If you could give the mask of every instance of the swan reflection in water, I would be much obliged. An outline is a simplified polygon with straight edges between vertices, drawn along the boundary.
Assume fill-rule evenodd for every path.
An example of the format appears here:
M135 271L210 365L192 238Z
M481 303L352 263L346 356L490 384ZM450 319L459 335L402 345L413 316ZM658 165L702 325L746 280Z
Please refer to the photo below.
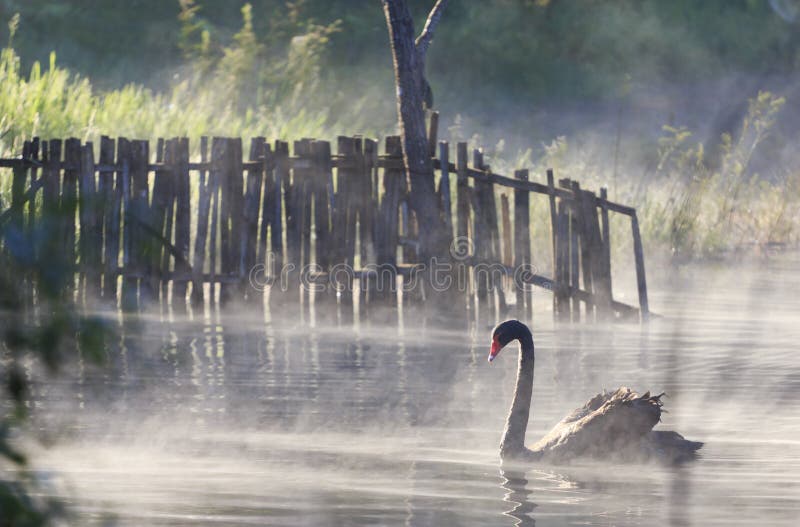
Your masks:
M514 520L513 525L524 527L533 527L537 524L531 514L537 506L534 502L530 501L529 496L533 493L528 487L528 480L526 477L526 473L520 470L512 470L500 469L500 475L503 480L501 486L505 493L503 501L507 502L511 508L503 513Z

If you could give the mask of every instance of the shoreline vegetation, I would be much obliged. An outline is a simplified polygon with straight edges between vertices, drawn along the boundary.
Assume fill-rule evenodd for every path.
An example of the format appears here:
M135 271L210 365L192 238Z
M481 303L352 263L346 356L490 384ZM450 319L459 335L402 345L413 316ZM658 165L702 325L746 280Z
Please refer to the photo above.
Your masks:
M73 137L97 141L101 135L147 138L214 135L278 138L316 137L329 140L339 133L360 133L372 137L392 134L394 129L368 117L376 102L370 95L352 96L329 90L320 74L330 37L341 30L341 20L325 25L302 21L290 13L287 27L272 28L289 42L266 44L256 37L250 5L242 7L242 26L227 46L213 46L193 2L185 2L181 14L181 46L187 64L170 88L159 92L136 83L117 89L99 90L92 81L58 65L53 51L46 66L35 62L27 73L12 43L20 23L17 15L9 23L10 39L0 58L0 157L18 156L23 142L37 135L44 139ZM663 125L661 137L652 140L626 141L609 154L607 141L593 141L591 130L583 137L559 137L536 149L511 151L502 140L494 145L483 145L487 160L498 173L511 174L515 168L529 168L539 176L549 167L593 190L607 185L612 198L638 208L646 252L655 257L680 262L796 247L800 230L800 167L777 168L763 176L752 168L751 159L767 144L776 121L786 105L786 99L764 90L752 96L734 134L724 133L711 145L685 126ZM448 139L454 142L471 136L471 146L482 146L480 131L455 115ZM0 208L9 205L10 177L0 179ZM612 239L627 240L622 225L612 224ZM383 96L384 106L393 107L393 98ZM533 222L546 215L534 208ZM629 247L615 245L612 250L628 252Z

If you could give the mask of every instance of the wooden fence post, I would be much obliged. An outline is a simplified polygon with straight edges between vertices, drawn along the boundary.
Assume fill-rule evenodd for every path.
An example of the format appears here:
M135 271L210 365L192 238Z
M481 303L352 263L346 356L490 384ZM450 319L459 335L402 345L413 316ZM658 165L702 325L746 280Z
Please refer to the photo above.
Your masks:
M571 225L577 232L576 242L571 251L580 254L580 272L578 272L578 261L577 254L573 255L572 264L573 269L572 278L572 292L573 312L579 320L579 300L576 293L580 288L579 274L583 274L583 286L589 296L585 304L585 315L587 320L593 318L595 301L593 280L594 272L592 243L589 226L590 217L584 206L584 194L578 182L567 179L560 182L562 187L572 190L572 199L570 205L573 218Z
M402 144L399 136L387 136L385 140L385 151L387 164L383 172L383 184L384 192L380 207L380 213L376 228L376 247L378 266L375 277L375 285L376 299L381 301L386 307L397 308L396 286L398 231L398 214L402 192L405 184L405 172L402 166Z
M376 184L374 176L377 171L378 153L378 143L374 140L368 138L364 139L364 151L361 181L363 186L361 193L361 198L359 217L360 261L360 267L363 272L368 265L376 262L376 245L375 238L376 218L378 218ZM359 279L359 317L363 320L367 318L368 304L374 296L374 282L362 273Z
M87 302L99 300L101 289L100 279L101 263L101 233L98 229L99 224L97 216L99 204L96 194L95 173L93 146L91 142L87 142L81 149L81 157L79 185L80 251L81 273L85 281L85 297Z
M30 185L33 186L37 181L37 174L41 165L40 161L40 149L42 145L39 137L34 137L30 144L28 156L31 162L29 170L29 175ZM29 239L33 240L35 227L37 219L36 202L35 191L28 202L28 217L26 225L27 233ZM33 284L31 284L31 301L33 301ZM38 250L37 244L34 244L34 251Z
M596 307L596 317L605 320L613 316L611 286L609 278L610 273L605 266L606 256L600 226L598 220L597 199L594 193L589 191L581 191L585 230L591 256L591 272L593 276L594 298L594 303Z
M375 260L375 219L377 215L376 209L377 203L375 196L373 173L376 169L378 157L378 145L376 141L371 139L364 139L364 154L361 180L363 187L360 192L361 198L359 217L360 232L359 237L361 245L361 268L367 263Z
M44 162L43 175L45 179L43 188L42 209L42 219L46 228L46 239L43 248L43 258L56 262L64 262L63 257L61 231L63 220L60 211L59 199L61 190L61 160L62 144L61 140L55 139L43 144ZM67 261L69 266L73 263Z
M131 142L125 138L117 138L117 161L120 168L117 177L117 181L122 190L121 194L123 210L122 220L123 262L122 270L123 276L120 304L124 312L136 311L138 307L138 281L135 276L137 256L133 254L134 250L135 234L133 212L133 190L131 172L133 161L133 150Z
M635 210L631 216L631 225L632 229L634 253L636 269L637 285L640 307L641 319L644 323L649 320L649 307L646 282L643 249L640 232L638 218Z
M603 290L607 291L609 304L613 306L613 293L611 267L611 251L610 230L607 187L603 186L600 191L600 200L601 228L602 232L601 237L603 251L602 258L603 265L602 270ZM613 316L613 308L612 306L610 314Z
M275 200L280 198L280 192L276 192L275 179L275 157L269 143L265 142L262 147L263 163L263 186L261 210L261 222L259 225L259 234L256 259L257 264L263 266L263 271L265 276L271 276L271 270L266 266L271 263L274 255L268 255L272 248L268 241L270 230L274 225L276 220Z
M62 237L64 250L63 255L65 261L72 265L76 263L76 232L75 221L77 209L77 183L80 166L81 154L80 150L81 146L79 139L70 138L65 141L65 147L64 160L65 164L61 200ZM65 292L67 296L72 296L74 289L74 275L70 271Z
M220 215L221 203L221 189L223 184L228 154L228 145L226 139L219 137L213 137L211 151L211 169L208 183L211 188L211 222L209 226L209 273L210 301L214 303L217 289L221 292L222 288L221 284L217 287L222 271L222 257L223 251L221 239L222 235L222 229Z
M204 303L204 271L206 256L206 251L209 228L211 192L211 181L207 171L204 167L199 173L198 194L197 223L193 263L192 268L192 278L193 282L191 300L193 306L198 307ZM205 167L208 162L208 137L202 136L200 143L201 164ZM213 302L213 281L210 286Z
M452 240L453 234L451 197L449 173L449 144L445 141L440 141L439 146L440 173L439 192L444 222L444 226L447 234L447 241Z
M559 322L569 320L570 312L569 302L570 296L569 271L569 225L568 202L563 198L559 199L557 220L556 237L555 290L554 294L556 318Z
M97 227L102 228L104 232L103 272L103 289L102 296L107 305L115 307L117 296L117 282L118 260L120 248L119 241L121 193L121 187L118 181L115 187L113 170L104 170L98 176L98 195L101 202L101 218L102 224ZM101 136L99 164L107 167L115 165L115 141L106 136Z
M313 159L311 153L311 142L308 138L293 142L294 153L298 160L292 170L291 199L287 201L287 250L289 260L297 266L298 272L298 279L308 279L303 274L308 270L308 266L311 262L310 246L311 228L311 183ZM305 303L307 310L309 294L308 288L298 281L300 295Z
M244 253L242 243L244 227L244 186L243 153L242 138L232 138L228 140L231 144L229 161L228 178L229 188L228 217L231 224L229 242L229 272L233 281L230 288L234 297L239 301L243 300L244 282L247 278L244 268Z
M581 261L581 248L586 245L585 232L583 228L582 217L580 210L579 201L580 189L575 194L576 198L568 209L570 234L569 280L571 289L572 319L573 322L580 322L580 301L576 293L580 289ZM590 303L586 303L587 314L587 320L589 317ZM584 271L584 280L586 280L587 273ZM584 259L584 264L588 263Z
M191 216L191 187L189 169L189 141L187 137L175 139L176 154L173 166L174 173L173 180L175 187L175 248L180 257L175 259L174 267L175 273L173 280L172 291L173 304L181 313L186 310L186 300L187 287L190 276Z
M62 144L61 140L55 139L48 142L48 151L44 166L44 171L45 183L43 189L43 209L48 218L54 221L60 221L59 210L59 197L61 190L61 183L60 179L61 167L61 158Z
M145 234L150 255L147 267L147 282L156 296L160 293L161 302L166 305L168 297L168 279L170 260L169 252L164 245L164 240L171 244L172 238L172 209L174 181L173 165L175 154L174 141L159 138L156 144L156 163L163 164L164 168L155 170L152 195L147 222L150 232Z
M330 143L326 141L312 141L311 146L311 158L313 162L313 168L311 174L310 191L314 209L314 232L316 241L315 256L316 263L321 271L326 273L330 272L332 263L331 252L332 248L329 191L328 186L332 181L332 160ZM335 292L329 283L325 283L324 291L318 291L315 286L314 301L316 305L315 309L317 320L323 322L329 322L331 306L335 308Z
M259 230L259 214L261 203L261 195L266 162L266 143L263 137L251 138L249 159L251 163L256 163L256 168L248 168L246 176L246 183L244 201L244 228L242 232L242 240L243 268L239 271L244 279L248 279L257 262L257 245ZM252 303L259 307L263 306L263 293L253 284L245 283L244 291L248 302Z
M514 258L513 265L518 270L530 264L531 254L530 240L529 191L520 189L514 189ZM518 316L526 320L532 313L531 299L526 290L529 286L514 280ZM518 181L529 181L529 170L516 170L514 176Z
M28 166L21 163L14 167L12 176L11 195L11 207L12 211L9 224L20 236L24 228L24 198L28 177ZM22 155L23 160L29 159L30 151L30 142L25 141L23 146Z
M269 207L271 211L270 238L270 261L266 265L272 282L270 286L269 299L269 305L273 308L286 302L297 301L296 290L291 294L291 285L294 279L295 271L289 269L288 248L290 240L287 232L287 249L284 253L284 201L286 205L286 214L288 218L290 203L290 182L289 147L287 142L276 140L274 146L274 180L269 180L271 191L265 190L270 198Z

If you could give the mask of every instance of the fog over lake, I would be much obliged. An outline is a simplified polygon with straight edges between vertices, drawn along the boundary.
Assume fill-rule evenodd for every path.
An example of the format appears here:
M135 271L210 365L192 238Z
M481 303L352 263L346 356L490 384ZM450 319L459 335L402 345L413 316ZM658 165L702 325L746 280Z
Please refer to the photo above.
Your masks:
M497 450L512 393L517 364L515 347L509 347L490 365L487 361L489 328L453 329L430 327L405 319L399 328L363 323L351 328L314 327L298 318L290 321L243 313L161 321L149 318L126 324L111 351L109 369L75 364L61 375L33 385L34 425L54 435L54 444L31 442L26 446L48 491L66 501L77 524L171 525L796 525L800 516L800 367L797 344L800 339L800 273L796 256L737 268L708 266L652 271L651 308L661 316L646 324L553 324L547 292L536 292L543 308L534 313L536 367L529 441L533 442L566 414L601 390L626 385L637 391L666 392L664 421L656 429L673 429L705 444L697 461L680 467L580 462L565 466L532 464L525 470L503 471Z

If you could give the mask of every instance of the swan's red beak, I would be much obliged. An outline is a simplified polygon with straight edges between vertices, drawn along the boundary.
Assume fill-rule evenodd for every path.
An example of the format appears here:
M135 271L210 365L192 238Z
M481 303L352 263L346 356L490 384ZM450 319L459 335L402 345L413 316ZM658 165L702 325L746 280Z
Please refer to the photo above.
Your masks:
M497 338L493 338L492 344L488 360L491 363L500 351L502 347Z

